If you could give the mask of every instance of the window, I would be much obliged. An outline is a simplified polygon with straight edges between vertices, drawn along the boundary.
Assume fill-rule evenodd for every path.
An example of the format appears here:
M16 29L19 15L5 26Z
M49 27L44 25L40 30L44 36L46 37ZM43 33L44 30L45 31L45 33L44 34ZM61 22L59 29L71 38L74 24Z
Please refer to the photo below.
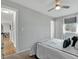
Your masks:
M63 26L64 28L63 27L64 33L76 33L77 31L77 18L75 17L70 17L72 18L68 18L64 19L64 24Z

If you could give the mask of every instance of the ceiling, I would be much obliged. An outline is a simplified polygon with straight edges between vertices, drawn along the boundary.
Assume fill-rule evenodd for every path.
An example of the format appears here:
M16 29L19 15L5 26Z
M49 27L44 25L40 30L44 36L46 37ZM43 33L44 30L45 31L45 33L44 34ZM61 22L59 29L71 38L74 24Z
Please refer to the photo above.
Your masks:
M32 9L39 12L49 16L56 17L64 16L67 15L75 13L79 12L78 11L78 0L63 0L63 5L67 5L71 7L68 9L63 9L57 10L53 10L50 12L47 11L51 8L52 8L54 3L53 0L10 0L12 1L20 4L24 6Z

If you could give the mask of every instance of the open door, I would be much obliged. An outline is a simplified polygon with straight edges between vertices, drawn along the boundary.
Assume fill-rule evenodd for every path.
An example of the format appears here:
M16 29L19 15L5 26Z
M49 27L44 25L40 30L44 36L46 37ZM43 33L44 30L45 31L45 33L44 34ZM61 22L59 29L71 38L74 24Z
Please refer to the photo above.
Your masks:
M1 39L2 43L1 41L2 45L1 44L2 48L1 51L2 49L2 54L5 56L10 55L16 53L16 11L6 8L2 7L1 10Z

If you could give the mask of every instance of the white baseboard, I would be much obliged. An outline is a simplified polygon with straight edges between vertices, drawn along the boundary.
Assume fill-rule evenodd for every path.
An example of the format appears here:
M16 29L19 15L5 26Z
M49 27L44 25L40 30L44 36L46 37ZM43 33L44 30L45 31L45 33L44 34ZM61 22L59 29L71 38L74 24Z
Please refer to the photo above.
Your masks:
M31 51L31 48L26 49L22 50L16 52L16 54L21 53L27 51Z

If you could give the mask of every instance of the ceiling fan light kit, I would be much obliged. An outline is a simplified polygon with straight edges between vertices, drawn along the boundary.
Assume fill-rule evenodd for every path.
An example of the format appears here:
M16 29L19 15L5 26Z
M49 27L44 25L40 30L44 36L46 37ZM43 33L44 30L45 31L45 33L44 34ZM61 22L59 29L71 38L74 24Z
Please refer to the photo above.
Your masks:
M56 10L60 10L61 8L68 9L70 7L66 5L61 6L63 5L61 5L62 0L55 0L55 7L48 10L48 12L49 12L55 9Z
M61 8L58 4L55 8L56 10L60 10Z

